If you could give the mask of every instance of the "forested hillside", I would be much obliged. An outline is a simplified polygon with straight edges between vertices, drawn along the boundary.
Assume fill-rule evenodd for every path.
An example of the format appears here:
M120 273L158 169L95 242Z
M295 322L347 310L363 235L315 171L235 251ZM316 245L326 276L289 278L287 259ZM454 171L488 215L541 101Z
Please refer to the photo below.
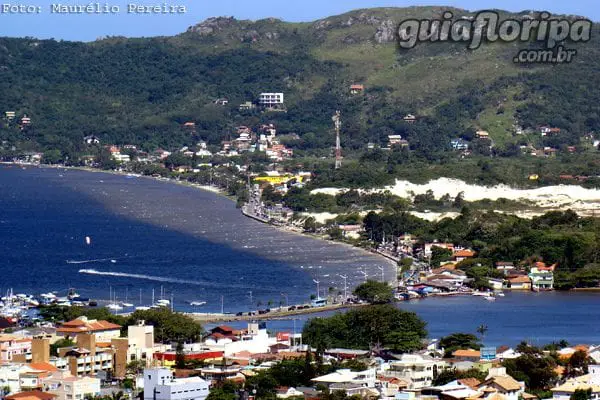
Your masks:
M15 111L18 117L27 114L33 124L22 131L15 123L2 125L0 135L5 149L14 146L20 149L58 149L74 156L84 151L82 137L93 134L106 143L141 145L145 149L184 145L200 139L217 144L231 136L235 126L271 122L277 123L278 133L296 133L301 137L289 146L315 153L328 151L332 143L330 115L338 108L344 117L344 146L347 152L366 147L367 142L385 145L388 134L402 134L416 155L431 159L448 148L450 139L461 136L471 140L476 129L488 130L499 150L510 156L512 147L528 140L514 134L515 123L526 129L544 125L561 128L561 137L547 139L548 146L577 145L584 134L600 130L600 44L596 25L590 42L566 46L579 51L571 64L551 66L514 64L512 59L524 43L487 44L471 52L461 43L421 44L410 50L398 50L395 31L399 22L407 18L439 17L446 7L414 7L359 10L309 23L288 23L277 20L241 21L230 18L211 18L174 37L135 39L114 37L90 43L82 43L24 38L0 38L0 111ZM285 92L288 113L239 112L239 103L255 100L260 92ZM181 127L186 120L196 122L196 138ZM364 84L366 92L352 96L348 88L353 84ZM401 118L409 112L420 117L416 124L406 124ZM213 104L215 98L228 98L226 107ZM452 9L456 17L469 15L468 11Z

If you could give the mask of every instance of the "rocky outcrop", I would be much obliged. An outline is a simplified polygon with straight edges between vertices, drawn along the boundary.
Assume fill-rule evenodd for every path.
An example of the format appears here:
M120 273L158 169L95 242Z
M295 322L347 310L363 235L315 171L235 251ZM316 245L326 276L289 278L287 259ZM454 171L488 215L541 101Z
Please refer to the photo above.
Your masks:
M378 27L376 32L374 36L375 41L380 44L385 43L389 43L395 41L396 37L396 23L390 19L389 19L382 22Z

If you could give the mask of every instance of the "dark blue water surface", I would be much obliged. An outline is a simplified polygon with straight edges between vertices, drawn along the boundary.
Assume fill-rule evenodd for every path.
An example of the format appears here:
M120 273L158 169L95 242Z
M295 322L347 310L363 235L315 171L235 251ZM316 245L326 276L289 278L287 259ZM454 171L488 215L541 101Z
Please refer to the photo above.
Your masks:
M291 303L306 302L317 289L313 279L319 280L321 295L330 287L344 288L339 274L347 274L349 287L364 279L359 269L365 270L372 276L381 276L378 267L385 267L387 280L393 278L393 269L387 260L353 248L281 231L242 216L231 200L203 190L150 179L64 169L26 168L1 166L0 173L0 289L35 294L54 290L65 296L68 288L75 288L82 296L109 300L109 293L136 305L150 305L154 288L155 297L173 298L176 310L207 312L221 310L221 296L225 312L246 310L260 302L266 306L269 301L277 305L286 298ZM207 305L196 309L188 304L193 301L205 301ZM86 244L86 236L90 236L91 244Z

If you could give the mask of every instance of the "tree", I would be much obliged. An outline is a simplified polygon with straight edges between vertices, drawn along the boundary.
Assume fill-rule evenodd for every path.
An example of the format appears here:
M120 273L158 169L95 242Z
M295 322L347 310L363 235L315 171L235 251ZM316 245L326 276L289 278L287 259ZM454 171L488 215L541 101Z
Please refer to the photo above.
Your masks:
M588 373L589 358L586 352L582 350L577 350L570 357L566 367L566 377L576 377Z
M441 262L450 260L452 255L452 251L448 249L437 246L433 246L431 249L431 253L430 264L433 267L439 267Z
M372 280L368 280L368 281L357 286L353 292L353 294L361 300L365 301L372 304L381 304L390 303L393 299L393 291L389 284L385 282L381 282Z
M185 314L174 312L165 307L147 310L137 310L127 319L125 325L134 325L138 321L143 320L148 324L154 326L156 341L165 343L170 342L195 342L201 337L203 330L201 324Z
M572 395L571 394L570 400L591 400L592 398L592 389L590 388L588 389L576 389Z
M455 333L444 337L440 339L439 346L445 350L444 357L451 357L454 351L460 349L472 349L477 350L481 348L481 345L478 338L474 334L460 333Z
M481 337L482 342L484 338L484 337L488 330L488 329L487 325L483 324L480 324L477 329L477 333L479 333Z
M184 369L186 366L186 362L185 358L184 347L182 342L178 342L176 348L176 368L180 369Z
M398 309L390 304L370 306L351 310L343 314L338 314L325 318L313 318L308 321L302 332L304 342L318 349L325 349L335 347L358 349L370 349L376 347L387 348L397 352L408 352L422 348L422 340L427 336L426 325L416 314Z
M71 347L75 345L75 344L71 339L67 338L63 338L58 340L52 344L50 346L50 354L53 356L58 356L58 349L66 347Z

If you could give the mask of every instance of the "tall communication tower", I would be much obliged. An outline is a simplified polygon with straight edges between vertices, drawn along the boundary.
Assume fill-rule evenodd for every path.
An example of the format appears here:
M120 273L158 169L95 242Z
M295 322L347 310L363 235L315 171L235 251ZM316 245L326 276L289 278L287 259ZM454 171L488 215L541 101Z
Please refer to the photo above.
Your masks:
M342 161L341 146L340 134L341 126L341 114L338 109L335 114L332 118L334 125L336 133L336 139L335 162L335 169L340 169Z

